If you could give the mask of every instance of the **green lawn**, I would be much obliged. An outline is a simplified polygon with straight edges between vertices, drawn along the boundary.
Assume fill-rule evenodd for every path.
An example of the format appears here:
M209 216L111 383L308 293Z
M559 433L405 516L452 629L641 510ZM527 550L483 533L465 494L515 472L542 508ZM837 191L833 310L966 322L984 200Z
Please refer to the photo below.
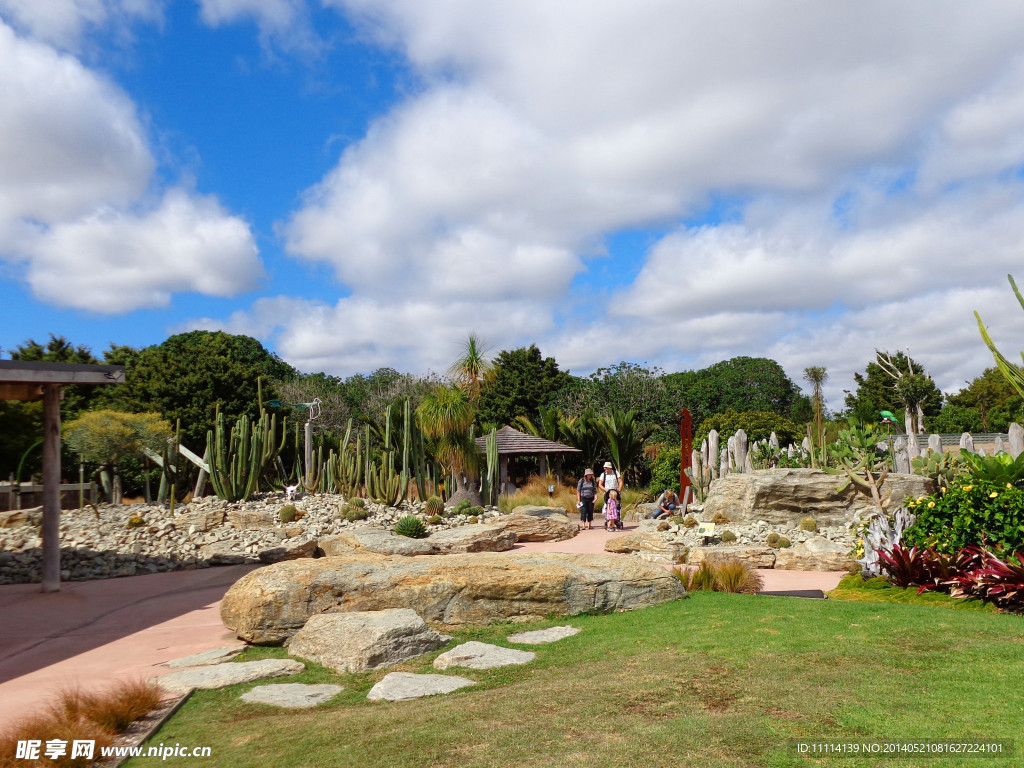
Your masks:
M945 610L924 606L697 593L685 600L639 611L570 619L583 633L551 645L535 647L539 659L526 666L494 671L449 670L479 681L481 685L447 695L405 702L366 702L365 693L385 672L339 676L314 665L288 682L339 682L347 687L340 697L313 710L285 711L237 700L251 685L197 693L149 744L212 746L212 759L170 758L162 764L276 768L320 766L449 766L460 768L507 766L886 766L1021 765L1024 759L882 758L799 759L788 739L1012 738L1018 733L1024 701L1024 619L1018 616ZM502 641L523 626L500 625L457 632L457 640ZM428 672L435 653L395 670ZM251 649L242 659L284 655L283 649ZM149 765L153 758L130 761L132 768ZM568 623L562 619L528 627Z

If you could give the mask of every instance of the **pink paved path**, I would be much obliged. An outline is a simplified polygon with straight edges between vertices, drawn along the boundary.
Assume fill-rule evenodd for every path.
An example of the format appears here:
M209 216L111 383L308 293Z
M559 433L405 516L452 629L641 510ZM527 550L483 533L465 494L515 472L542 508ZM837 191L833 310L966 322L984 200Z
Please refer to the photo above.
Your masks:
M85 688L100 688L114 680L151 677L168 671L161 662L228 645L242 644L220 622L219 602L231 584L255 566L232 566L95 581L66 583L58 594L42 594L35 584L0 586L0 730L14 719L44 706L61 687L75 683ZM827 590L834 588L843 574L763 570L766 590L816 589ZM601 553L609 534L599 527L563 542L519 544L516 550L576 553ZM636 528L627 524L626 533Z

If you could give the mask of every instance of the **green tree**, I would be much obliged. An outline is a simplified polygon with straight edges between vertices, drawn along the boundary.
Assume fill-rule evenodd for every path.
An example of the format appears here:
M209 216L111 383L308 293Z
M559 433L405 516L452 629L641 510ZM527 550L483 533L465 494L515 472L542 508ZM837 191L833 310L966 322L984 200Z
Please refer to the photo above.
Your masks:
M465 497L475 505L480 505L480 498L475 488L470 488L468 481L475 474L477 466L477 452L470 430L473 423L474 412L466 390L454 386L438 385L425 396L416 411L419 427L431 441L430 451L440 462L448 475L454 475L458 486L456 492L449 497L449 502L456 503Z
M128 361L125 384L110 388L103 401L108 407L131 412L157 412L174 425L180 419L182 444L202 453L208 429L212 428L218 407L229 421L245 414L256 420L260 412L258 381L263 378L263 397L266 401L274 396L272 385L273 380L290 380L295 374L294 369L266 350L256 339L222 332L195 331L172 336L162 343L142 349L135 356L121 352Z
M685 406L690 410L694 425L699 425L707 418L731 409L739 411L749 410L768 411L800 423L810 420L812 413L810 399L804 395L776 361L766 358L737 357L710 366L702 370L668 374L665 379L673 400L681 407Z
M864 373L854 373L854 379L857 385L854 392L846 391L845 404L849 410L849 414L860 421L875 423L879 421L881 410L889 410L901 416L905 411L904 399L900 395L911 395L917 400L926 419L937 416L941 409L942 393L930 378L925 377L920 373L924 367L902 352L888 355L888 365L909 377L921 377L912 379L908 378L907 391L901 393L897 388L897 380L877 360L869 362Z
M989 348L999 369L1020 396L1024 398L1024 370L1009 362L998 350L982 321L980 314L975 312L979 330L985 343ZM1024 310L1024 299L1012 276L1008 275L1008 279L1015 296ZM1024 362L1024 351L1021 351L1021 358Z
M557 393L571 382L571 377L559 369L557 362L551 357L543 358L535 344L529 347L500 352L495 359L493 376L483 387L478 404L478 421L485 424L510 425L519 416L533 417L541 406L551 406Z
M466 390L469 396L470 403L475 406L479 398L485 381L492 375L494 368L481 341L475 334L471 333L468 337L462 353L449 368L448 373L456 384Z
M626 478L635 483L639 477L639 466L644 454L645 440L646 434L638 419L635 411L622 411L616 408L611 408L606 415L599 419L598 423L611 459L616 468Z
M1011 422L1024 422L1024 400L998 367L990 367L969 383L960 392L947 396L947 402L936 419L929 422L929 430L937 432L1005 432Z
M713 428L723 437L723 441L742 428L750 441L768 439L774 430L781 446L801 442L803 430L798 424L775 413L764 411L738 411L730 409L725 412L706 419L699 425L693 441L699 445Z
M147 449L159 453L172 433L170 425L156 413L126 413L109 410L97 410L84 413L80 417L65 424L63 428L64 438L70 448L84 461L100 465L105 487L113 503L119 500L121 487L119 465L122 459ZM109 474L113 475L113 485L108 481Z

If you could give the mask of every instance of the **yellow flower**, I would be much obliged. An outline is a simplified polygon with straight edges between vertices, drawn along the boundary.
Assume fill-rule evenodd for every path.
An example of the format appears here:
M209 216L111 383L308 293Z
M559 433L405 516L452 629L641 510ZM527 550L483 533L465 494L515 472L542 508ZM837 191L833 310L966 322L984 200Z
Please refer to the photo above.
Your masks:
M963 487L963 489L966 493L967 492L971 491L973 489L973 485L967 485Z
M931 502L929 502L927 506L930 509L935 507L935 502L933 501Z
M1007 483L1006 486L1008 489L1012 489L1013 487L1012 483Z
M995 498L999 496L998 492L994 491L990 493L990 498Z

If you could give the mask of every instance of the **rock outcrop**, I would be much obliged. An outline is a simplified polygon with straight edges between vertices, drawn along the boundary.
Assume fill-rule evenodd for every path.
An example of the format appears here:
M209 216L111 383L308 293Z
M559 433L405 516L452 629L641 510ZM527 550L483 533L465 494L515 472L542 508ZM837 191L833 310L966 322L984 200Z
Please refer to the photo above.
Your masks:
M704 506L701 519L712 520L718 513L735 523L765 521L770 524L789 524L809 516L815 518L819 525L850 524L858 512L871 507L871 502L848 487L840 493L837 489L845 477L812 469L769 469L746 473L733 473L713 481ZM891 492L891 503L898 506L906 497L914 498L935 492L934 481L918 475L890 474L883 487L883 492Z
M777 550L774 567L778 569L805 571L847 571L860 568L857 562L849 553L850 548L824 538L814 538L787 548Z
M297 632L311 616L324 613L412 608L426 621L441 624L487 623L504 620L536 620L553 614L573 615L585 612L640 608L681 597L684 589L666 569L636 559L602 555L511 552L414 557L363 555L287 561L251 572L234 584L221 602L221 619L242 639L255 644L279 644Z
M392 532L368 526L354 529L320 540L319 546L325 556L342 556L355 553L367 553L408 556L484 552L499 552L511 549L516 541L515 531L499 523L492 525L470 525L434 532L425 538L415 539L397 535Z
M558 514L547 516L513 514L499 519L496 525L500 526L505 530L514 533L520 542L562 541L575 537L578 532L578 525L564 515Z
M678 564L687 563L689 547L679 542L671 540L657 532L649 532L640 531L613 537L607 540L604 547L605 551L618 554L638 554L642 559L652 562Z

